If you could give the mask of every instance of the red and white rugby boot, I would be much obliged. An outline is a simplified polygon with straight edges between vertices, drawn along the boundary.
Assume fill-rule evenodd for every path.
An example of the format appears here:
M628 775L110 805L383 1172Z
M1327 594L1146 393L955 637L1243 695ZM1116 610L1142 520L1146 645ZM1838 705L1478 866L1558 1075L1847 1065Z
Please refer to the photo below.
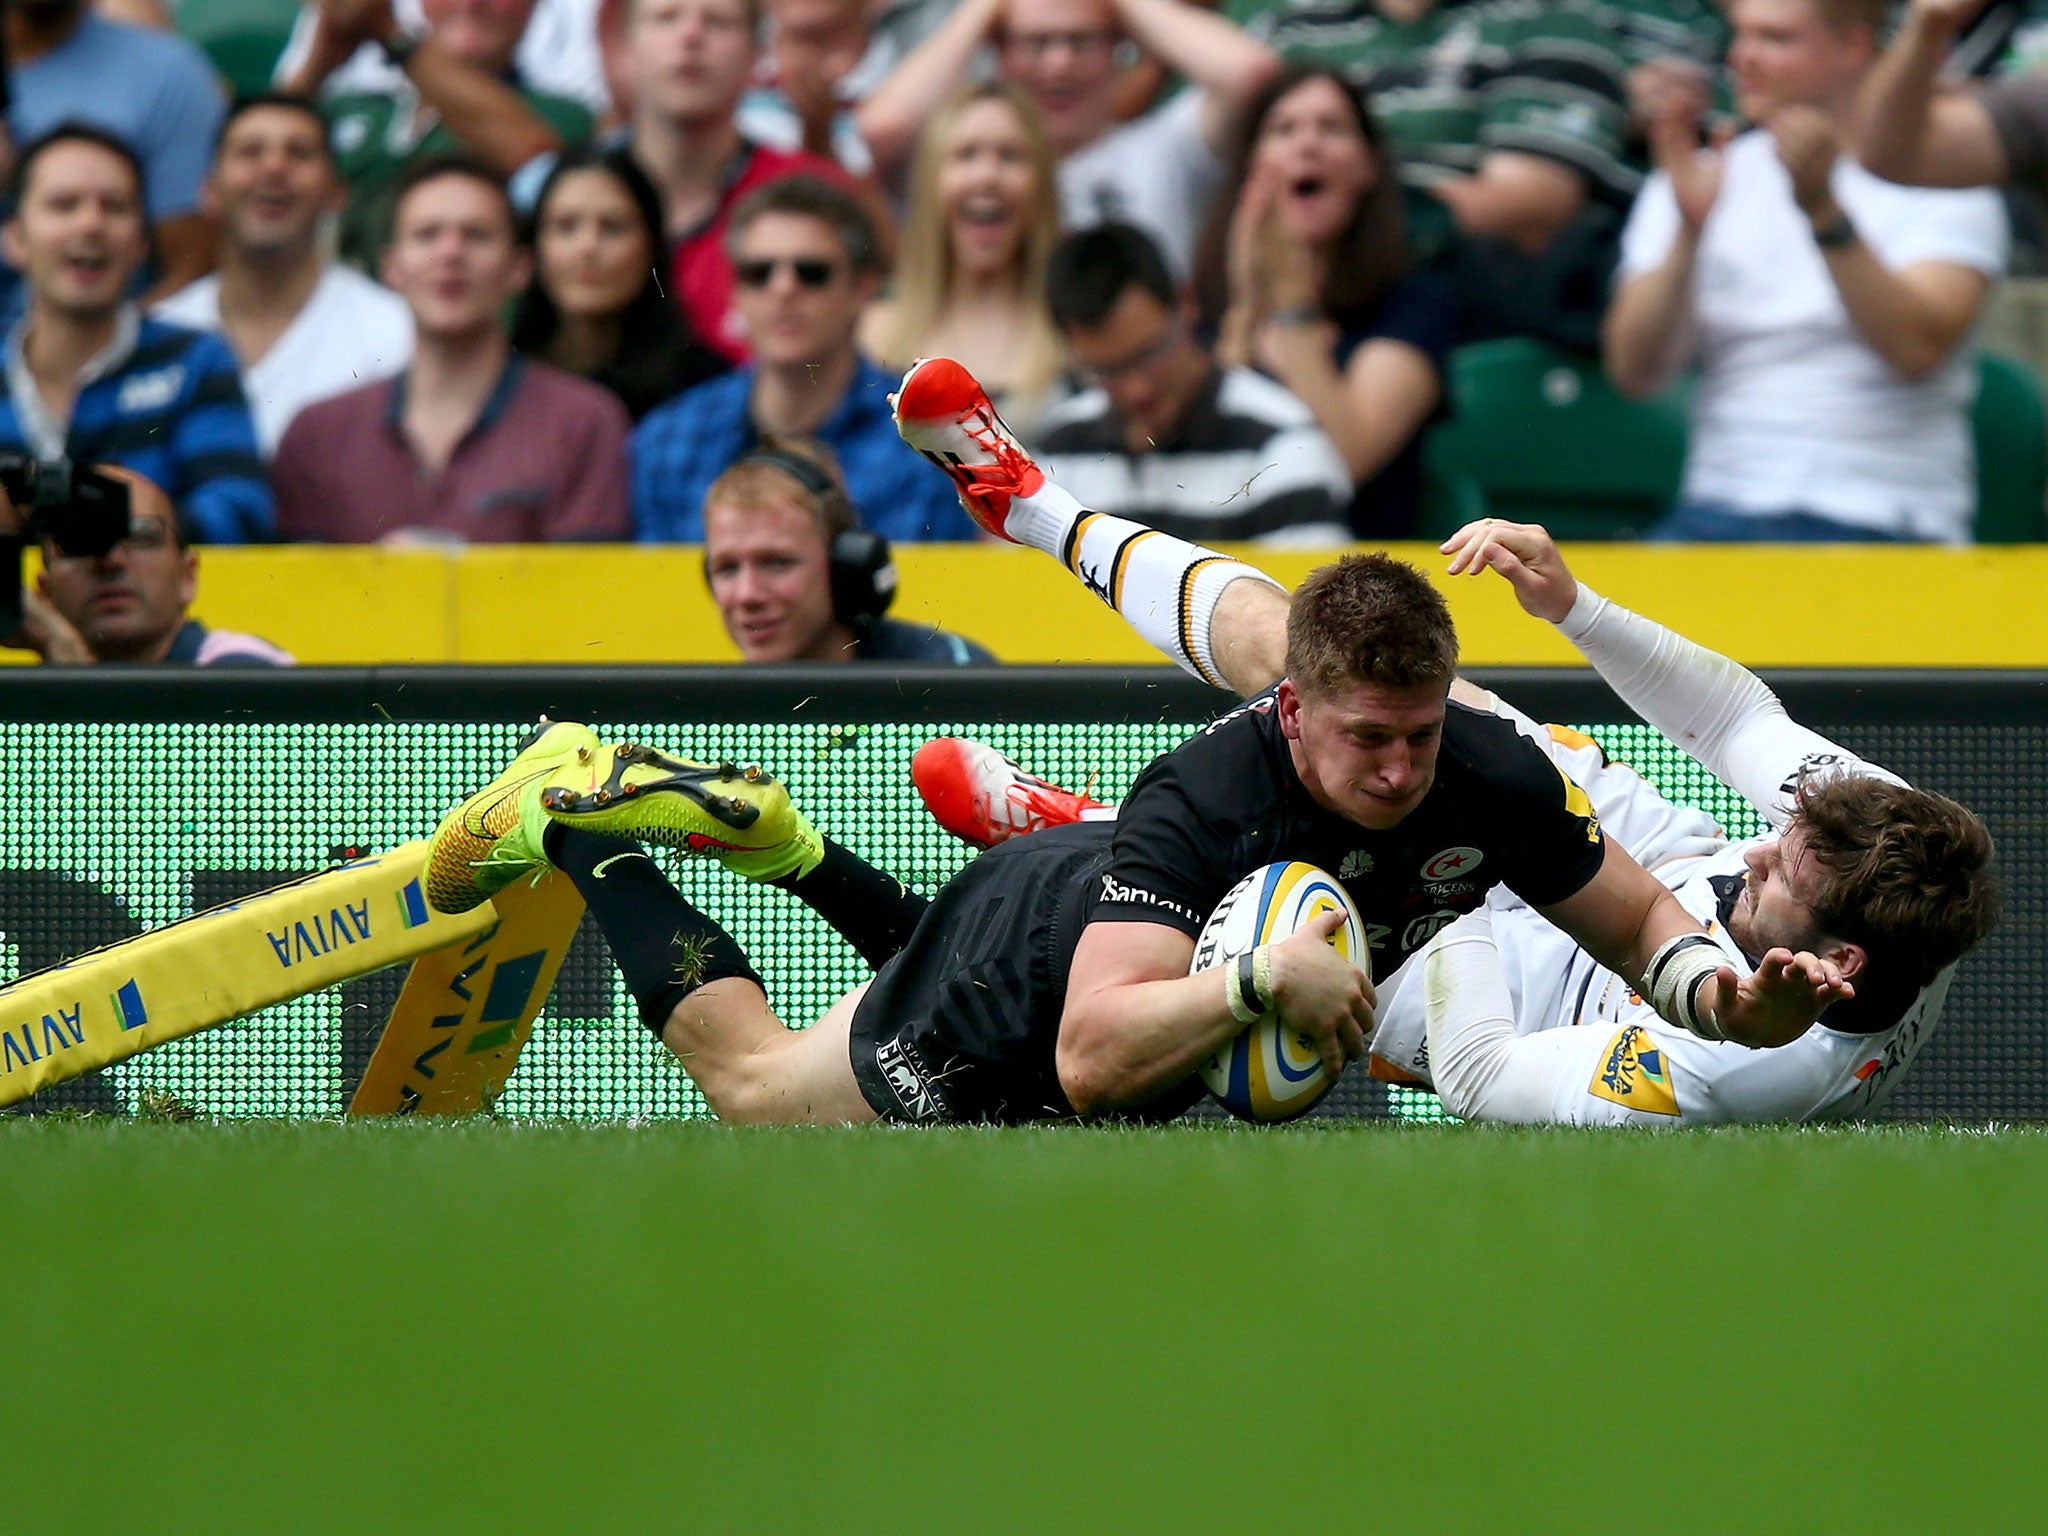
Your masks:
M1069 792L1027 772L991 746L965 738L946 736L930 739L915 752L912 763L913 782L931 814L946 831L981 849L1047 827L1089 819L1087 813L1109 809L1085 793Z
M951 358L931 358L914 361L892 399L900 437L954 480L964 509L989 534L1017 542L1004 527L1012 495L1034 496L1046 482L1043 472L1029 457L971 373Z

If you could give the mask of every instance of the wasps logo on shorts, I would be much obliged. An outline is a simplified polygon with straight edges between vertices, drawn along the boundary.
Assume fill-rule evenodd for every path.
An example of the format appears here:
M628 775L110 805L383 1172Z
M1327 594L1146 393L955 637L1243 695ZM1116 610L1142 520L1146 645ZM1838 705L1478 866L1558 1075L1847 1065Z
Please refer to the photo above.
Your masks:
M1589 1086L1590 1094L1645 1113L1677 1117L1680 1113L1665 1054L1639 1026L1630 1025L1619 1031L1611 1041L1606 1055Z

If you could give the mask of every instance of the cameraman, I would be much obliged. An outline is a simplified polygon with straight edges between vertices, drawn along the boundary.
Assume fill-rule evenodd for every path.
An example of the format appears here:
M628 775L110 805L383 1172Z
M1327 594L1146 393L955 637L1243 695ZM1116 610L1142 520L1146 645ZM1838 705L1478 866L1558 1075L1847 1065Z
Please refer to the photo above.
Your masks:
M15 207L0 229L0 253L24 274L27 309L7 333L0 382L0 448L76 463L116 460L146 475L164 489L196 538L230 544L262 539L274 528L274 506L233 354L225 342L144 316L126 294L149 252L140 166L126 146L95 129L70 124L23 147L14 175Z
M47 538L41 544L43 567L35 586L22 590L23 623L19 632L0 643L35 651L48 664L144 663L148 664L289 666L294 658L279 648L254 636L210 628L186 614L196 594L197 554L187 543L168 496L150 480L117 465L99 467L130 487L131 509L127 535L100 557L66 554ZM10 506L3 514L10 526L19 523Z

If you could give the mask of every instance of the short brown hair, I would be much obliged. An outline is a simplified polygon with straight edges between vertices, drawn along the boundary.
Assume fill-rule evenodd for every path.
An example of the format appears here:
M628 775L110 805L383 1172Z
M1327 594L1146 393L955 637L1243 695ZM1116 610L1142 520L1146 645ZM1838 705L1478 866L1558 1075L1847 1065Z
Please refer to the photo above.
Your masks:
M858 515L845 490L840 468L828 447L814 439L770 436L719 475L705 493L703 505L706 510L716 504L751 512L793 501L816 521L828 545L841 534L859 526Z
M524 231L505 179L479 157L466 152L431 153L405 166L393 185L388 206L390 226L387 238L394 240L404 204L417 189L426 184L448 178L467 180L485 187L502 207L513 244L524 244Z
M1889 9L1888 0L1811 0L1816 14L1822 23L1837 34L1862 29L1870 33L1874 42L1881 42L1885 34Z
M1286 661L1289 676L1299 691L1324 696L1360 682L1402 688L1450 684L1455 674L1458 650L1454 625L1443 597L1419 570L1380 552L1346 557L1312 572L1295 593L1289 608Z
M598 36L602 39L621 36L634 11L634 0L601 0L596 20ZM758 46L761 41L765 22L764 10L765 0L741 0L748 30Z
M876 225L859 200L838 185L808 174L793 174L763 184L745 196L730 215L727 237L728 256L735 256L746 229L760 216L775 213L813 218L833 229L839 238L849 262L856 274L878 270L883 263Z
M1794 818L1820 871L1812 905L1822 934L1865 947L1876 966L1908 971L1916 989L1972 949L1997 927L2002 902L1991 866L1994 844L1978 816L1944 796L1866 775L1819 773L1803 776L1795 793Z
M68 143L82 144L97 148L122 161L133 177L137 205L146 206L147 201L144 170L137 152L125 141L102 128L73 119L67 119L31 141L19 150L11 174L9 189L11 201L17 211L28 194L35 164L47 152Z

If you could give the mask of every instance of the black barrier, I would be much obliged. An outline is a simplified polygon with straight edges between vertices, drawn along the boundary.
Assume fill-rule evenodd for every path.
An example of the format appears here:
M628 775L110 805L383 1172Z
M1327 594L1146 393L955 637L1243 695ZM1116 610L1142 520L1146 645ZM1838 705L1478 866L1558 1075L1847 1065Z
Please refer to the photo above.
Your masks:
M1177 671L1158 667L580 667L392 667L204 670L112 666L90 669L0 668L0 722L482 722L549 714L556 717L646 715L683 724L712 720L763 723L821 707L847 718L975 718L1015 722L1202 720L1228 705L1228 696ZM2048 671L1783 669L1760 673L1794 716L1823 730L1832 724L1963 726L1995 719L2048 726ZM1510 696L1530 714L1620 722L1636 719L1598 676L1583 668L1473 668L1464 675Z
M935 889L968 855L926 822L907 785L907 755L928 735L947 730L983 736L1050 775L1119 796L1145 762L1230 700L1166 669L824 669L399 668L213 672L134 669L9 671L0 682L0 736L9 770L0 782L0 972L15 975L312 867L351 847L380 847L425 833L439 810L489 774L525 725L542 712L699 751L754 757L776 768L827 829L921 888ZM1768 676L1793 714L1843 745L1980 811L1998 841L2009 903L2003 930L1962 968L1941 1030L1887 1110L1889 1118L2048 1119L2048 950L2042 929L2048 910L2048 673L1787 672ZM120 1110L155 1092L223 1113L336 1113L359 1076L398 979L389 973L160 1050L50 1101ZM595 933L585 933L501 1107L515 1113L617 1116L701 1113L701 1100L638 1028ZM810 1018L862 973L845 948L792 903L690 864L678 878L742 937L792 1019ZM1638 722L1586 671L1498 671L1472 674L1532 714L1589 730L1674 798L1704 806L1737 836L1755 827L1746 808ZM1329 1103L1335 1113L1431 1116L1433 1101L1351 1076Z

